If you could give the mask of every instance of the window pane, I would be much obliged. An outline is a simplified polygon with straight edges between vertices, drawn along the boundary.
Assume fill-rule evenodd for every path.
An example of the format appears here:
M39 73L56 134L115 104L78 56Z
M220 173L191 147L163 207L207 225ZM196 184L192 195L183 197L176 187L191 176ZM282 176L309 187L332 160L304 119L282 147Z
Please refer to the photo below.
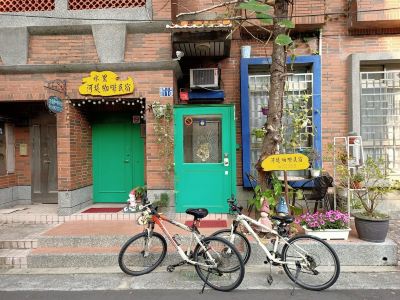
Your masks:
M400 168L400 74L400 70L395 71L361 72L360 76L361 80L361 100L360 104L361 122L361 135L363 139L363 144L366 157L371 156L375 158L384 158L391 170L399 172Z
M312 114L313 100L312 91L313 73L296 73L288 77L285 88L284 106L287 108L293 107L294 102L299 101L300 97L309 96L308 107L310 109L308 117L311 123L300 133L297 141L295 142L301 147L313 147L312 135L313 131L313 118ZM261 113L261 107L268 104L268 98L270 86L270 75L249 75L249 109L250 133L255 128L261 128L266 122L268 118ZM261 153L261 148L262 140L251 134L250 157L251 173L256 176L256 171L254 167ZM286 141L289 141L292 133L292 121L288 116L284 115L282 121L283 126L286 128L285 133ZM283 150L287 153L293 152L293 148Z
M186 115L182 119L184 131L183 129L184 161L186 163L222 163L222 117L219 115Z

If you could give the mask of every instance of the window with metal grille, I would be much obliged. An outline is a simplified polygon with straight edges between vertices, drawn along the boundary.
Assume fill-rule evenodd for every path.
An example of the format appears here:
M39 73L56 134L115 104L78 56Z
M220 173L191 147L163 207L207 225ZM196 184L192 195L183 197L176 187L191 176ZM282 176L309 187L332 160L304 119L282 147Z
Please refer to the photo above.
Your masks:
M17 12L40 11L50 11L55 9L55 0L23 0L25 1L17 0L0 0L0 12Z
M361 66L360 78L361 88L360 110L361 124L361 134L363 141L365 156L371 156L376 159L381 158L385 159L389 167L396 175L400 175L400 65L395 66Z
M297 73L288 77L285 87L286 91L284 101L284 107L290 109L293 105L294 101L298 101L302 96L309 96L307 107L311 109L308 117L310 121L309 123L300 134L296 142L299 146L299 148L309 148L313 147L312 135L313 129L313 113L312 115L313 100L312 93L313 77L313 73ZM249 108L250 132L256 128L261 128L266 122L268 118L261 113L261 106L268 106L268 98L270 86L270 75L249 75ZM253 135L251 136L250 151L250 159L251 173L256 175L255 165L261 153L262 140ZM291 132L292 118L285 113L282 120L283 127L288 129L284 131L286 141L290 140ZM294 149L287 148L283 150L287 153L293 153Z
M100 9L123 8L142 7L146 5L146 0L68 0L68 10L79 10Z

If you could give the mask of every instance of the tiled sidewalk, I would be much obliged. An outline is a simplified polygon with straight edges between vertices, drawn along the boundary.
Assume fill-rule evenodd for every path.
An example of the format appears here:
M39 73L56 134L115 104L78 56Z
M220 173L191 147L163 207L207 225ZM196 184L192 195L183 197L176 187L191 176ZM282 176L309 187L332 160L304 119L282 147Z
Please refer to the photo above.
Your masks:
M135 221L139 217L139 213L125 213L122 211L115 213L84 213L78 212L69 216L57 216L57 205L51 205L41 204L39 205L29 205L25 206L19 205L14 208L28 208L26 209L6 214L2 214L0 209L0 224L5 223L49 224L58 224L66 222L75 221L107 220L110 221L128 221L130 220ZM180 222L193 219L193 217L184 213L166 213L167 216ZM226 214L210 214L203 220L226 220L229 216ZM122 207L122 204L113 204L99 205L97 204L90 207ZM81 211L88 209L88 207Z
M394 241L397 244L398 248L398 256L397 256L399 261L398 264L400 267L400 218L396 219L391 219L389 223L389 230L388 237Z

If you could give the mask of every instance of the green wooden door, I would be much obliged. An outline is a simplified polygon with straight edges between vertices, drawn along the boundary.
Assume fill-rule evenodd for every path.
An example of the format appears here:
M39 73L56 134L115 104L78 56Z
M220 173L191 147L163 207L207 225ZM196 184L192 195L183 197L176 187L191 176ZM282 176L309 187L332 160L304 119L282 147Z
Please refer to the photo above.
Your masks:
M221 105L209 106L176 106L174 111L175 131L175 174L176 208L177 212L183 212L188 208L204 207L214 213L224 213L228 212L227 200L232 194L236 194L236 168L235 135L234 106Z
M92 128L93 148L93 194L94 202L115 202L122 203L127 202L129 191L136 186L144 184L144 144L143 140L140 136L140 125L129 123L129 117L121 119L107 120L93 124Z

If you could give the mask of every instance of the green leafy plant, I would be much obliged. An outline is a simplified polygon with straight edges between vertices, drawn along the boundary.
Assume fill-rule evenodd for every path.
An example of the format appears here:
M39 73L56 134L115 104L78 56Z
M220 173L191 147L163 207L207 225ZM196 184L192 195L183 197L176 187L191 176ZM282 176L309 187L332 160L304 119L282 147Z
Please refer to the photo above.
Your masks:
M259 128L254 128L251 133L251 134L257 138L263 138L267 132L265 128L263 127Z
M160 196L159 200L155 202L156 205L160 207L168 207L169 205L169 197L168 193L161 193Z
M143 186L138 186L134 188L134 191L136 199L142 199L145 195L147 191L147 186L145 185Z
M252 199L251 199L249 204L254 206L258 212L259 210L260 212L264 200L268 201L269 205L270 211L273 212L277 204L282 193L282 186L281 182L278 182L273 184L273 188L271 189L267 189L263 191L260 185L255 186L255 190L256 196Z
M355 190L354 194L361 204L365 212L359 213L363 216L373 219L377 219L388 218L387 214L377 211L377 207L382 200L383 196L394 190L396 187L395 183L391 180L389 176L390 170L387 166L385 161L381 158L375 160L371 157L367 157L364 167L365 181L365 190Z
M304 146L308 145L301 145L301 137L304 140L308 140L308 137L314 136L314 130L309 131L308 128L313 125L310 116L312 112L312 109L309 103L310 97L309 95L302 95L300 96L290 96L291 104L286 106L284 109L287 119L286 124L282 123L282 128L281 130L283 139L282 144L284 148L293 152L296 150L294 149Z
M174 168L174 162L173 153L174 149L172 129L173 109L171 104L161 104L157 101L156 101L148 107L153 113L155 119L154 128L154 133L156 137L156 142L159 148L159 154L160 158L163 162L165 167L165 172L166 178L170 178L169 174L170 175Z
M352 187L352 188L356 189L360 189L362 187L362 183L365 179L365 177L363 173L361 172L357 172L355 173L350 175L350 179Z
M280 181L276 175L272 174L271 180L271 184L272 188L263 190L261 186L257 185L255 188L255 197L249 201L249 206L252 205L256 208L256 211L260 211L262 207L264 200L268 201L270 210L270 214L275 214L275 209L283 193L284 189L284 185L281 180ZM302 213L301 208L290 206L290 208L296 215ZM289 197L292 197L294 192L293 190L289 190ZM301 194L296 196L301 197Z

